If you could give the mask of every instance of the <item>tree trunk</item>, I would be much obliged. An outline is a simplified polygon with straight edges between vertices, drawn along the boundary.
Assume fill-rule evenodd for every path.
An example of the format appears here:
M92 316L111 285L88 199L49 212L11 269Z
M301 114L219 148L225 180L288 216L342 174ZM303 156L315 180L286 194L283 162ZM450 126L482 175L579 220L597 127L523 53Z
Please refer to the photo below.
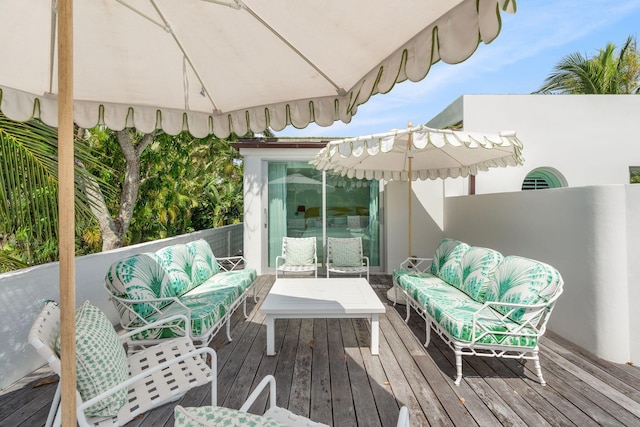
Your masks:
M122 247L124 237L129 227L137 200L140 186L140 160L142 152L154 139L161 131L143 135L142 139L136 144L134 140L135 132L125 129L116 133L118 143L126 161L125 177L120 198L120 208L115 218L111 216L106 204L103 194L95 180L87 180L83 182L90 202L90 207L98 221L102 236L102 251L105 251Z

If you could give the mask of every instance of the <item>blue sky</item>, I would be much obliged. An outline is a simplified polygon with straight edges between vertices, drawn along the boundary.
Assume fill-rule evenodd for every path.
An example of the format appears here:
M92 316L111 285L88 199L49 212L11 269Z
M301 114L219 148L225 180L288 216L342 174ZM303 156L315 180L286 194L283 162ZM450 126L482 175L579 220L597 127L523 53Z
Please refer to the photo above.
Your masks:
M410 122L414 124L424 124L460 96L466 94L526 94L537 90L561 58L569 53L578 52L590 57L609 42L621 47L629 35L639 36L640 30L640 0L518 0L516 14L503 14L502 30L498 38L488 45L481 44L473 56L461 64L451 65L440 62L432 67L428 75L420 83L406 82L396 85L391 92L375 96L359 107L357 113L349 124L339 122L329 127L322 127L312 124L302 130L289 126L276 134L280 136L318 137L367 135L404 127Z

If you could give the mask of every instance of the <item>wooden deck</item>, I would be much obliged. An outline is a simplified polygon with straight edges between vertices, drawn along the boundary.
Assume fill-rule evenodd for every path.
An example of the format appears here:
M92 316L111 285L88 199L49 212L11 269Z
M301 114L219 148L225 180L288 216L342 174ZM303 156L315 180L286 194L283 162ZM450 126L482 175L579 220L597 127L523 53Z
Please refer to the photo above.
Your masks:
M400 405L407 405L410 409L412 426L441 425L472 426L517 425L640 426L640 370L635 367L602 361L552 333L546 334L541 343L542 368L548 386L538 384L530 363L465 356L462 383L458 388L452 383L455 370L453 352L433 333L430 347L426 349L420 344L424 337L424 322L414 313L408 326L403 322L404 306L390 306L380 322L380 356L371 356L369 323L362 319L276 320L276 356L266 357L266 336L264 318L251 301L249 317L246 321L240 312L233 317L232 331L233 341L226 343L223 332L211 343L218 355L218 403L237 409L264 374L274 374L278 384L278 404L295 412L334 426L395 426ZM0 427L44 425L57 378L44 368L0 393ZM134 420L129 426L173 426L173 405L166 405ZM180 402L184 406L206 405L210 398L205 389L189 392ZM384 296L390 285L390 276L372 275L371 283L386 304ZM259 303L274 281L274 276L260 276Z

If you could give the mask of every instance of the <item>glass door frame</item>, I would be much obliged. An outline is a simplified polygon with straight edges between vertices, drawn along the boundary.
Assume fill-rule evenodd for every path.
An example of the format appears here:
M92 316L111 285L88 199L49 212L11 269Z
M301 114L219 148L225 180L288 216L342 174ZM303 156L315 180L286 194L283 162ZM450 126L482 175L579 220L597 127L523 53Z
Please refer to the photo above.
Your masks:
M291 159L275 159L263 159L263 173L264 185L261 199L263 219L264 224L262 241L266 243L262 252L262 261L263 271L267 271L271 274L275 274L275 267L269 265L269 230L270 226L269 221L269 163L287 163L304 162L309 161L295 158ZM319 275L326 274L326 256L327 224L328 220L327 211L327 172L322 170L321 213L321 244L322 252L318 253ZM384 222L384 203L383 190L384 188L381 182L378 192L378 207L379 229L378 234L379 260L378 265L370 266L370 272L373 273L384 271L385 260L384 239L385 233L383 232Z

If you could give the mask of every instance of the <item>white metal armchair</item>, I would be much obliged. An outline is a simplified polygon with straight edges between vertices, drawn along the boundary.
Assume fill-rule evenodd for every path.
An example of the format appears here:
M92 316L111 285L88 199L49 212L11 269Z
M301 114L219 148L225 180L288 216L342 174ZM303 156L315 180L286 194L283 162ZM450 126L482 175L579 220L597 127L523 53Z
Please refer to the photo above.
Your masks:
M369 281L369 258L363 255L362 237L341 238L327 237L327 277L330 277L330 273L349 274L357 274L361 277L364 272L366 275L367 281Z
M216 355L214 350L208 347L196 349L191 339L187 336L170 340L127 356L123 345L130 336L150 327L157 327L161 321L119 336L106 316L98 309L87 302L76 311L76 348L77 418L80 426L122 426L141 414L169 402L177 400L192 388L211 383L212 405L216 405ZM54 372L61 377L61 368L57 341L60 327L60 310L56 303L47 302L31 329L28 341L48 363ZM58 385L46 423L47 427L60 424L60 385ZM189 331L187 316L180 315L165 319L172 322L182 320ZM210 366L206 360L210 358Z
M297 238L291 237L283 237L282 244L282 255L276 257L276 278L280 275L286 272L293 273L313 273L317 279L317 260L316 237L310 237Z
M226 425L256 425L272 427L290 426L295 427L329 427L328 425L316 422L278 406L276 402L276 381L272 375L266 375L256 387L238 411L222 407L207 407L185 408L177 406L175 410L175 427L195 425L203 427ZM247 413L267 386L269 386L269 402L266 410L261 416ZM400 410L398 419L397 427L409 427L409 413L407 407L403 406Z

